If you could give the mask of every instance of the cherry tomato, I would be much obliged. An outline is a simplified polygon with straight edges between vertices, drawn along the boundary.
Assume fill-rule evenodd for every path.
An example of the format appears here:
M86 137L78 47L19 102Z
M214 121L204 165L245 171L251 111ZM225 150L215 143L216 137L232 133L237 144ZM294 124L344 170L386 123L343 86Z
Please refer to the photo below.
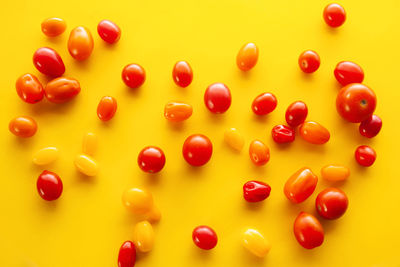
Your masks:
M179 86L182 87L186 87L190 85L193 79L193 72L191 67L188 62L184 61L178 61L174 66L172 74L174 82Z
M78 81L72 78L63 77L59 77L59 78L54 79L48 83L44 89L45 95L47 99L51 102L56 103L63 103L72 100L80 91L81 90L80 85Z
M140 87L144 82L146 77L145 70L140 65L136 64L130 64L126 66L125 66L122 72L122 79L127 86L134 89Z
M327 24L331 27L338 27L340 26L345 22L346 18L346 13L344 9L341 5L334 3L333 3L326 6L323 12L323 17L326 23Z
M243 195L246 201L251 202L259 202L264 200L269 197L271 189L271 188L268 184L258 181L247 181L243 186Z
M70 34L68 42L68 48L69 52L73 58L79 61L86 60L91 54L93 50L94 46L94 42L92 36L90 32L86 27L80 26L73 29Z
M349 84L352 83L361 83L364 79L364 73L361 67L357 64L353 62L349 61L342 61L337 64L335 68L334 73L336 79L340 84L344 86Z
M97 27L97 30L100 37L106 42L110 44L111 44L115 43L119 41L121 35L121 31L119 27L113 22L109 20L103 20L101 21L100 21Z
M54 49L46 47L43 47L36 50L33 56L33 62L36 68L42 73L49 76L56 77L63 75L65 71L65 66L61 57L60 56Z
M207 226L199 226L194 229L192 234L192 238L195 244L195 245L204 250L208 250L212 249L217 245L218 239L215 231L211 228Z
M192 114L193 110L191 105L185 103L177 102L170 102L165 105L164 111L164 115L166 119L170 121L177 122L183 121L189 118Z
M97 111L97 115L99 118L99 119L103 121L107 121L113 118L116 112L117 108L117 103L116 99L110 96L105 96L103 97L102 97L98 105Z
M348 205L348 199L345 193L341 190L337 188L327 188L319 193L316 199L315 203L316 209L320 216L326 219L332 220L340 217L344 214L347 209Z
M371 117L366 120L361 122L359 126L359 130L360 134L366 137L371 138L376 136L380 131L382 127L382 122L381 118L376 115L372 115Z
M336 103L336 107L339 114L345 119L350 122L354 123L358 123L367 119L372 115L375 109L377 100L374 92L368 87L362 84L355 83L347 85L340 90L337 96Z
M375 161L377 156L375 150L369 146L365 145L364 145L357 147L357 148L355 152L355 158L358 163L362 166L368 167L372 165Z
M45 20L44 20L41 25L42 32L47 36L50 37L54 37L59 35L63 33L66 29L66 23L63 19L59 18L49 18Z
M299 57L298 62L299 65L301 70L306 73L312 73L316 71L319 68L320 64L320 58L318 54L314 51L310 50L307 50L302 53L301 53Z
M195 134L188 137L185 141L183 145L183 149L182 151L184 158L190 165L195 166L201 166L207 163L210 159L212 155L212 144L209 138L203 135L199 134Z
M292 128L285 125L277 125L272 128L272 132L271 130L273 140L277 143L289 143L294 141L295 139L295 132Z
M252 108L253 112L257 115L265 115L271 112L276 108L277 104L277 100L275 96L271 93L262 93L255 98L252 104Z
M26 138L31 137L35 134L37 130L37 126L36 122L33 118L26 116L21 116L15 118L11 120L9 124L9 128L10 132L19 137Z
M231 104L231 94L229 89L225 84L221 83L216 83L212 84L206 89L204 97L204 101L207 108L213 113L223 113L227 111Z
M307 249L312 249L319 246L323 243L324 239L324 231L322 226L318 219L312 215L305 212L300 212L295 220L294 225L293 231L294 229L294 234L297 240L301 246Z
M51 201L58 199L61 195L63 190L63 184L60 178L56 173L45 170L39 175L37 182L37 189L39 194L44 200Z
M143 148L139 154L138 159L138 164L142 171L150 173L156 173L162 170L165 164L166 159L164 153L160 148L153 146L150 146Z
M318 181L318 177L308 168L301 168L290 177L286 182L284 188L284 193L289 200L294 203L300 203L306 200L314 191L316 187Z
M44 91L42 85L38 79L37 78L37 77L31 74L27 73L19 77L16 82L16 90L19 97L24 101L31 104L36 103L42 100L44 95Z
M250 158L255 165L260 166L264 165L269 161L270 157L270 152L269 148L261 141L259 140L255 140L250 143L249 150L249 152Z
M313 121L308 121L303 123L300 127L299 131L302 138L306 141L313 144L324 144L329 141L330 137L330 133L329 132L325 127L318 123Z
M292 127L296 127L298 126L304 122L308 114L308 110L307 106L304 102L300 101L296 101L289 105L289 106L286 111L285 116L287 124Z
M236 62L239 69L243 71L247 71L253 68L256 64L258 60L259 51L258 50L257 46L253 43L247 43L240 49L237 55Z
M134 243L131 241L125 241L121 246L119 251L118 260L118 267L134 267L136 260L136 251Z

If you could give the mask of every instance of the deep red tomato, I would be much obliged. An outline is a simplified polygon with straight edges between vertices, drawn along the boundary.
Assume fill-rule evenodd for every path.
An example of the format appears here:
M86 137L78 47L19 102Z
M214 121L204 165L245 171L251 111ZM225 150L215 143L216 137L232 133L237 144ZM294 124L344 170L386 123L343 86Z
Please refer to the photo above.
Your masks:
M90 57L94 47L94 43L93 38L89 29L85 27L81 26L74 28L71 32L68 41L68 49L71 56L75 59L79 61L85 60Z
M209 138L203 135L199 134L195 134L188 137L185 141L183 145L183 149L182 151L184 158L190 165L195 166L201 166L207 163L210 159L212 155L212 144Z
M277 100L275 96L271 93L262 93L255 98L252 104L252 108L253 112L257 115L265 115L271 112L276 108L277 104Z
M118 260L118 266L121 267L134 267L136 260L136 251L134 243L131 241L125 241L121 246L119 251Z
M179 86L182 87L186 87L190 85L193 79L193 72L191 67L188 62L184 61L178 61L174 66L172 74L174 82Z
M355 158L358 163L362 166L368 167L372 165L375 161L377 156L375 150L369 146L365 145L364 145L357 147L357 148L355 152Z
M115 43L119 41L121 35L121 31L119 27L113 22L109 20L103 20L101 21L100 21L97 27L97 30L100 37L106 42L110 44L111 44Z
M47 83L46 87L44 89L45 95L48 100L53 103L57 103L57 104L66 102L72 100L75 96L79 94L81 90L79 82L76 79L64 77L60 77L54 79Z
M208 250L212 249L217 245L218 239L215 231L211 228L207 226L198 226L193 230L192 237L193 241L195 245L204 250Z
M16 82L16 90L19 97L24 101L31 104L36 103L42 100L44 96L44 91L42 85L38 79L37 78L37 77L31 74L27 73L19 77Z
M289 106L286 111L285 116L287 124L292 127L296 127L298 126L304 122L308 114L308 110L307 106L304 102L300 101L296 101L289 105Z
M251 160L256 166L260 166L264 165L269 161L270 157L270 151L267 145L265 145L262 141L258 140L254 140L250 143L249 150L249 155Z
M337 96L336 103L336 107L339 114L345 119L350 122L354 123L358 123L367 119L372 115L375 109L377 100L374 92L368 87L362 84L357 83L353 83L346 86L342 88L339 92Z
M271 132L273 140L277 143L289 143L294 141L295 139L295 132L292 128L285 125L277 125L273 127Z
M60 56L54 49L46 47L43 47L36 50L33 56L33 62L35 66L41 73L54 77L58 77L64 74L65 70L65 66L61 57Z
M345 22L346 18L346 13L344 9L341 5L334 3L333 3L326 6L323 12L323 17L326 23L331 27L338 27L342 25Z
M267 184L259 181L247 181L243 186L243 195L246 201L251 202L259 202L264 200L269 197L271 191L271 187Z
M340 217L344 214L347 209L348 205L348 199L345 193L341 190L337 188L327 188L319 193L316 199L315 203L316 209L320 216L326 219L332 220Z
M314 191L316 187L318 181L318 177L308 168L301 168L290 177L286 182L284 186L284 193L289 200L294 203L300 203L306 200Z
M229 89L225 84L221 83L214 83L209 86L206 90L204 96L204 101L207 108L213 113L223 113L227 111L231 104L231 94Z
M98 105L97 110L97 115L101 121L107 121L113 118L116 112L117 108L117 103L116 99L110 96L105 96L103 97L102 97Z
M357 64L353 62L349 61L342 61L337 64L334 71L334 75L337 80L340 84L344 86L351 83L361 83L364 79L364 73L361 67Z
M127 86L131 88L137 88L141 86L144 82L146 77L145 70L140 65L136 64L130 64L126 66L125 66L122 72L122 79Z
M32 137L36 133L37 129L37 125L36 121L32 118L27 116L21 116L15 118L11 120L9 124L9 128L10 132L19 137L26 138Z
M316 71L319 68L320 64L320 58L318 54L314 51L310 50L307 50L302 53L301 53L299 57L298 62L299 65L301 70L306 73L312 73Z
M141 151L138 156L138 164L141 169L145 172L152 173L156 173L162 170L165 164L166 159L164 153L160 148L153 146L148 146L141 150Z
M296 238L300 245L307 249L312 249L319 246L323 243L324 239L324 231L322 226L318 219L312 215L305 212L300 212L296 219L294 223L294 234Z
M62 182L60 178L56 173L45 170L39 176L37 182L37 189L40 196L45 200L50 201L58 199L61 195L63 190L63 186Z
M360 134L366 137L371 138L376 136L380 131L382 127L382 122L381 118L376 115L372 115L371 117L366 120L361 122L359 126L359 130Z

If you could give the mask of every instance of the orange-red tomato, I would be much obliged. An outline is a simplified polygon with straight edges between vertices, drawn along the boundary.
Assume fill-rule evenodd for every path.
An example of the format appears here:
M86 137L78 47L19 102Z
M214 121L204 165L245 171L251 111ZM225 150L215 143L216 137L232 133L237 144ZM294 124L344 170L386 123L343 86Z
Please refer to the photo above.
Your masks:
M165 105L164 111L164 115L166 119L170 121L177 122L183 121L189 118L192 114L193 110L191 105L185 103L177 102L170 102Z
M73 29L70 34L68 42L68 48L69 52L73 58L80 61L83 60L87 59L91 54L93 50L94 44L94 42L92 36L90 32L86 27L80 26Z
M119 41L121 35L121 31L119 27L114 22L107 20L103 20L101 21L100 21L97 27L97 30L100 37L106 42L110 44L111 44L115 43Z
M299 56L298 63L301 70L306 73L312 73L316 71L319 68L320 64L320 58L318 54L314 51L310 50L306 50Z
M318 123L313 121L308 121L303 123L300 127L299 131L302 138L306 141L313 144L323 144L329 141L330 137L330 133L329 132L325 127Z
M270 157L270 151L269 149L262 141L258 140L253 140L250 145L249 148L249 152L250 158L255 165L260 166L264 165L269 161Z
M243 71L247 71L253 68L256 64L258 60L259 52L258 48L257 47L254 43L247 43L240 49L237 55L236 62L239 69Z
M342 25L345 22L346 18L346 13L344 9L341 5L334 3L330 3L332 4L327 5L324 10L323 13L323 17L326 23L331 27L338 27Z
M130 64L125 66L122 72L122 79L127 86L134 89L139 87L144 83L146 76L145 71L143 67L137 64Z
M46 98L51 102L56 103L63 103L69 101L77 95L80 91L81 90L80 85L78 81L72 78L63 77L59 77L59 78L54 79L48 83L44 89Z
M21 116L15 118L11 120L9 124L9 128L10 132L19 137L26 138L31 137L36 133L37 129L37 125L36 121L32 118L27 116Z
M36 103L42 100L44 95L44 91L42 85L38 79L37 78L37 77L31 74L27 73L19 77L16 82L16 90L19 97L24 101L31 104Z
M314 191L316 187L318 181L318 177L308 168L302 168L294 173L286 182L284 188L284 193L289 200L294 203L300 203L307 199Z
M174 66L172 75L173 79L176 84L177 85L181 87L186 87L191 84L193 77L193 72L191 67L188 62L184 61L178 61Z
M307 249L312 249L319 246L323 243L324 239L324 231L322 226L318 219L312 215L305 212L300 212L296 219L294 223L294 234L296 238L300 245Z
M102 97L98 105L97 110L97 115L101 121L107 121L113 118L116 112L117 108L117 103L116 99L111 96L105 96L103 97Z
M65 31L67 26L65 21L63 19L59 18L48 18L43 21L41 25L42 32L47 36L49 37L53 37L57 36L61 34Z
M326 219L332 220L340 217L344 214L347 209L348 205L348 199L345 193L341 190L337 188L327 188L319 193L316 199L315 203L316 209L320 216Z

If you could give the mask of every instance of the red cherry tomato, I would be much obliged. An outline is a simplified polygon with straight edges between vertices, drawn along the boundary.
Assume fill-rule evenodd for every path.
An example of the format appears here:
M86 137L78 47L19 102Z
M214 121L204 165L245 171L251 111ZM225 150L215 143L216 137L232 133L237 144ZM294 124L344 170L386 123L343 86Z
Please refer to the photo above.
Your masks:
M221 83L216 83L212 84L206 89L204 97L204 101L207 108L213 113L223 113L227 111L231 104L231 94L229 89L225 84Z
M110 96L104 96L100 101L97 108L97 115L101 121L107 121L113 118L116 112L117 108L117 103L116 99Z
M192 237L193 241L195 245L204 250L208 250L212 249L217 245L218 239L215 231L211 228L207 226L198 226L193 230Z
M259 140L255 140L253 141L252 141L249 147L249 152L250 158L252 161L256 166L260 166L264 165L269 161L270 157L270 152L269 148L261 141Z
M172 75L173 79L176 84L177 85L181 87L186 87L190 85L193 79L193 72L191 67L188 62L184 61L178 61L174 66Z
M61 180L59 176L55 173L45 170L39 176L37 182L37 189L39 194L44 200L51 201L58 199L61 195L63 190L63 185Z
M138 157L138 164L142 171L150 173L156 173L162 170L165 164L166 159L164 153L160 148L153 146L148 146L141 150Z
M304 122L308 114L308 110L307 106L304 102L300 101L296 101L289 105L289 106L286 111L285 116L287 124L292 127L296 127L298 126Z
M50 37L54 37L59 35L63 33L65 30L67 26L65 21L63 19L59 18L48 18L43 21L41 25L42 32L47 36Z
M31 74L27 73L19 77L16 82L16 90L19 97L24 101L31 104L36 103L42 100L44 95L44 91L42 85L38 79L37 78L37 77Z
M144 82L146 77L145 70L140 65L136 64L130 64L126 66L125 66L122 72L122 79L127 86L134 89L140 87Z
M340 217L344 214L347 209L348 205L348 199L346 195L342 190L335 188L327 188L319 193L316 199L315 205L317 211L321 217L331 220L336 219Z
M100 21L97 27L97 30L100 37L106 42L110 44L111 44L115 43L119 41L121 35L121 31L119 27L113 22L109 20L103 20L101 21Z
M316 187L318 181L318 177L308 168L302 168L294 173L286 182L284 188L284 193L289 200L294 203L300 203L306 200L314 191Z
M326 6L323 12L323 17L327 25L331 27L338 27L342 25L345 22L346 18L346 13L344 9L341 5L334 3L333 3Z
M351 83L361 83L364 79L364 73L361 67L357 64L353 62L349 61L342 61L337 64L335 69L334 72L335 77L340 84L344 86Z
M345 119L350 122L354 123L358 123L367 119L372 115L375 109L377 100L374 92L368 87L362 84L354 83L355 84L350 84L342 88L339 92L337 96L336 103L336 107L339 114Z
M136 260L136 251L134 243L131 241L125 241L121 246L119 251L118 260L118 266L121 267L134 267Z
M36 68L42 73L49 76L56 77L63 75L65 71L65 66L60 56L54 49L46 47L43 47L36 50L33 56L33 62Z
M265 115L271 112L276 108L277 104L277 100L275 96L271 93L262 93L255 98L252 104L252 108L253 112L257 115Z
M310 50L306 50L299 56L298 63L300 67L301 70L306 73L312 73L316 71L319 68L320 64L320 58L318 54L314 51Z
M256 64L258 60L259 51L258 50L257 46L253 43L248 43L242 46L237 55L236 62L239 69L243 71L247 71L253 68Z
M308 121L303 123L300 127L299 131L302 138L306 141L313 144L324 144L329 141L330 137L330 133L329 132L325 127L318 123L313 121Z
M247 181L243 186L243 195L246 201L251 202L259 202L264 200L269 197L271 189L271 188L268 184L258 181Z
M9 124L9 128L10 132L19 137L26 138L31 137L36 134L37 129L37 125L36 121L32 118L27 116L21 116L15 118L11 120Z
M322 226L318 219L312 215L305 212L300 212L295 220L294 225L293 231L294 229L294 234L297 240L301 246L307 249L312 249L319 246L323 243L324 239L324 231Z
M359 126L359 130L360 134L366 137L371 138L376 136L380 131L382 127L382 120L376 115L372 115L371 117L366 120L361 122Z
M183 149L182 151L184 158L190 165L195 166L201 166L207 163L210 159L212 155L212 144L209 138L203 135L199 134L195 134L188 137L185 141L183 145Z
M273 127L271 132L273 140L277 143L289 143L294 141L295 139L295 133L294 129L284 125L277 125Z
M357 148L355 152L355 158L358 163L362 166L368 167L372 165L375 161L377 156L375 150L369 146L365 145L364 145L357 147Z
M73 29L70 34L68 42L68 49L71 56L75 59L79 61L86 60L91 54L93 50L94 46L94 42L92 36L90 32L86 27L80 26Z
M44 89L45 95L47 99L51 102L56 103L63 103L72 100L80 91L81 90L80 85L78 81L72 78L63 77L59 77L52 80L48 83Z

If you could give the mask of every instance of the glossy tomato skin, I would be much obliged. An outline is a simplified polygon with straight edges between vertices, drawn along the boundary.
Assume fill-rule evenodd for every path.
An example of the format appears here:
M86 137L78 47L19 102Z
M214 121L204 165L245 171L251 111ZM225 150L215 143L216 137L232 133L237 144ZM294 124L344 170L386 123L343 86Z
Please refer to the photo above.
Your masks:
M312 215L305 212L300 212L295 220L294 225L293 231L294 229L294 234L299 244L303 247L307 249L312 249L319 246L323 244L324 238L324 231L322 226L318 219Z
M277 104L277 100L275 96L271 93L262 93L256 97L252 103L252 108L253 112L257 115L265 115L272 112L276 108Z
M136 249L134 243L131 241L125 241L121 246L119 250L118 259L118 267L134 267L136 260Z
M193 79L193 72L191 67L188 62L184 61L178 61L174 66L172 74L173 79L176 85L184 88L190 85Z
M210 159L212 155L213 147L212 149L212 144L209 138L203 135L199 134L195 134L188 137L185 141L183 145L183 149L182 151L184 158L190 165L195 166L201 166L207 163Z
M146 75L145 71L143 67L137 64L129 64L124 67L124 68L122 72L122 79L127 86L133 89L140 87L145 81L146 77Z
M346 120L353 123L358 123L363 121L369 118L373 113L376 107L376 96L373 90L366 86L362 84L358 83L354 83L344 86L339 92L336 99L336 107L339 114Z
M243 71L247 71L253 68L256 64L258 60L259 52L258 47L253 43L247 43L240 49L237 55L236 62L239 69Z
M176 122L180 122L186 120L192 115L193 111L193 109L191 105L185 103L179 102L170 102L165 105L164 112L164 117L169 121Z
M347 84L354 83L361 83L364 79L364 73L361 67L357 64L353 62L349 61L342 61L337 64L334 71L334 75L336 79L342 86L346 86Z
M198 226L193 230L192 237L193 241L195 245L204 250L208 250L212 249L217 245L218 239L216 232L211 228L208 226Z
M258 140L253 140L250 144L249 149L249 153L251 161L257 166L261 166L266 164L269 161L270 157L270 151L269 149L262 141Z
M358 163L362 166L367 167L372 166L375 161L377 156L375 150L371 147L366 145L362 145L358 147L357 148L355 152L355 158Z
M80 91L81 90L79 82L76 79L64 77L60 77L55 79L54 79L49 82L44 89L45 95L46 97L50 102L59 104L60 103L64 103L69 101L73 99Z
M149 146L142 149L138 156L138 164L142 171L150 173L155 173L160 172L163 168L165 164L166 160L164 152L158 147L153 146Z
M333 3L326 6L323 12L323 17L327 25L328 25L335 28L340 26L345 22L346 18L346 13L344 9L341 5L334 3Z
M61 195L63 190L63 186L62 182L60 178L56 173L45 170L39 176L37 182L37 189L39 194L44 200L48 201L52 201L58 199Z
M320 58L318 54L314 51L310 50L307 50L302 53L301 53L299 57L298 62L299 65L301 70L306 73L312 73L316 71L319 68L320 64Z
M295 139L295 133L294 129L285 125L277 125L273 127L271 132L273 140L277 143L289 143L294 141Z
M65 30L67 26L65 21L63 19L59 18L49 18L45 20L44 20L41 25L42 32L47 36L50 37L54 37L59 35L63 33Z
M372 115L371 117L366 120L361 122L359 126L359 130L360 134L368 138L372 138L376 136L380 131L382 127L382 121L380 117L376 115Z
M27 116L21 116L15 118L11 120L9 124L9 128L10 132L19 137L26 138L32 137L37 131L37 125L36 121L32 118Z
M97 110L97 115L101 121L108 121L113 118L116 112L117 108L117 102L115 98L111 96L105 96L103 97L102 97L98 105Z
M299 131L302 138L306 141L313 144L318 144L318 145L327 143L330 139L330 134L328 130L325 127L318 123L313 121L305 121L300 127Z
M115 43L119 41L121 35L121 31L119 27L113 22L109 20L103 20L101 21L100 21L97 27L97 31L100 37L106 42L110 44L111 44Z
M68 49L71 56L75 59L79 61L87 60L86 59L90 56L92 52L94 47L94 43L93 38L90 32L86 27L80 26L73 29L70 34L68 42Z
M259 202L264 200L269 197L271 191L271 187L267 184L263 182L257 181L247 181L243 186L243 193L244 199L248 202Z
M318 177L308 168L301 168L290 177L286 182L284 188L284 193L291 202L296 204L305 201L314 191L316 187L318 181Z
M16 90L19 97L24 101L28 103L33 104L38 102L42 100L44 96L44 91L42 85L38 79L37 78L37 77L31 74L27 73L19 77L16 82Z
M308 114L308 110L307 106L304 102L300 101L296 101L289 105L286 111L285 116L286 121L290 127L296 127L298 126L304 122Z
M206 90L204 96L204 101L207 108L213 113L222 113L226 112L229 108L231 104L231 94L229 89L225 84L221 83L214 83L209 86Z
M65 66L61 57L60 56L54 49L46 47L43 47L36 50L33 56L33 62L36 68L42 73L46 75L54 77L58 77L64 74L65 70Z
M316 209L320 216L326 219L332 220L337 219L343 215L347 209L348 205L348 199L345 193L341 190L337 188L326 188L318 194L317 198L315 203Z

